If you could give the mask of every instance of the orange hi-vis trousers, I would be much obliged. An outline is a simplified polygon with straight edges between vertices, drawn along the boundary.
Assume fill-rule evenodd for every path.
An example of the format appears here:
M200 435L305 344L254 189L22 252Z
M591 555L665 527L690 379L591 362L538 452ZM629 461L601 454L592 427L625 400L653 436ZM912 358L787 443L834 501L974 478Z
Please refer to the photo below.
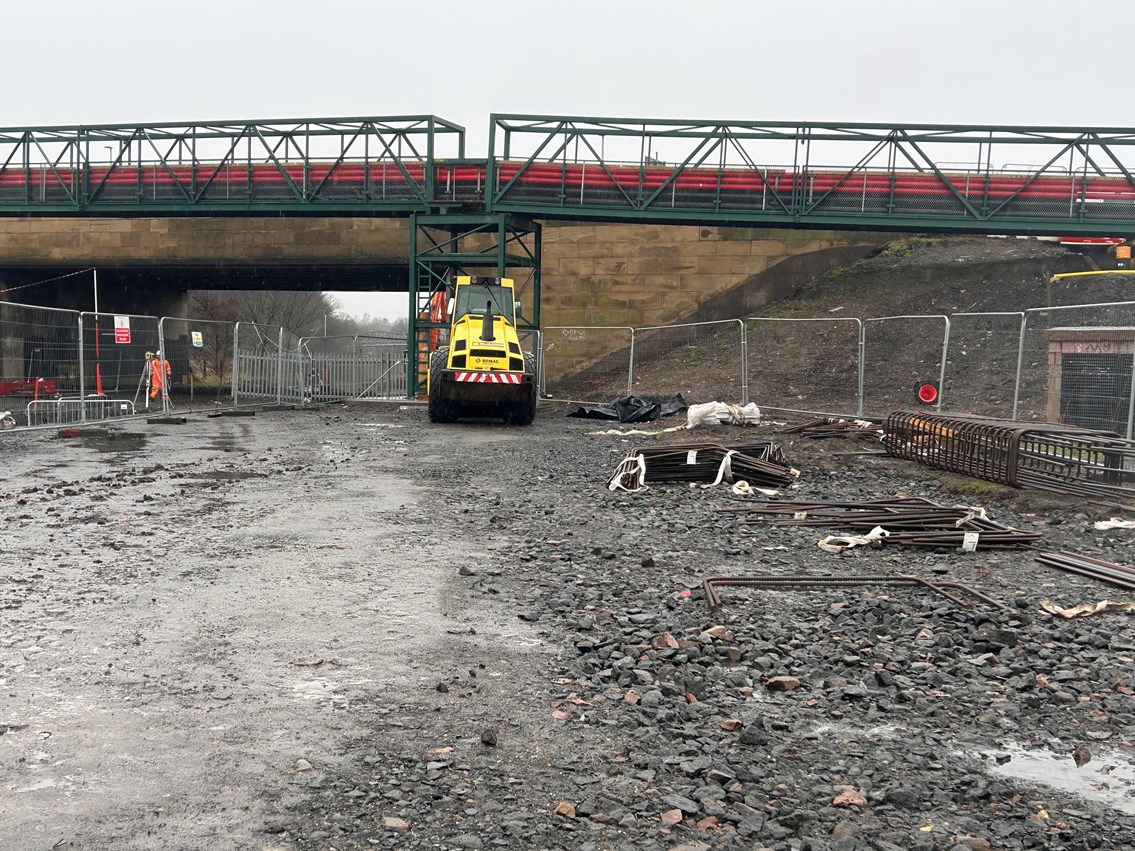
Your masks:
M171 367L168 360L162 360L156 357L150 360L150 399L157 398L162 389L165 378L171 375Z

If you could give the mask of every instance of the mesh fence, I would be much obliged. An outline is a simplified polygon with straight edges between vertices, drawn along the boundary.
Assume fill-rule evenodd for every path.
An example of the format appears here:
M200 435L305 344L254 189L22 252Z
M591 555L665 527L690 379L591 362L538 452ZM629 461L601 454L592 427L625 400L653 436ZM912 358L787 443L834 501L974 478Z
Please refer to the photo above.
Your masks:
M147 354L157 353L160 348L159 319L155 316L129 315L85 312L79 315L82 344L79 394L83 396L91 394L108 398L133 400L138 407L143 407L147 380L149 374Z
M542 331L543 353L542 365L545 393L551 397L583 401L607 401L628 394L634 330L628 327L547 327Z
M940 387L945 343L949 330L949 319L945 316L897 316L866 319L863 324L863 412L869 416L882 416L893 410L907 408L917 404L917 391L919 386L930 383Z
M232 404L232 379L234 335L235 323L229 322L164 317L159 323L162 339L162 351L171 368L168 387L170 406L176 409L209 407Z
M1007 419L1012 418L1016 366L1020 341L1021 326L1024 318L1023 312L1000 313L963 313L950 315L948 356L940 396L942 410Z
M544 366L543 343L543 333L535 330L519 330L518 335L518 340L523 352L531 355L534 361L535 375L538 391L538 398L544 386Z
M1131 435L1135 408L1135 301L1036 309L1025 312L892 317L783 319L765 317L658 327L554 327L521 333L522 348L535 356L540 385L552 398L604 402L629 393L648 398L667 398L679 392L688 402L753 400L763 407L820 414L879 416L917 404L917 387L929 383L939 386L938 407L954 412L1028 421L1051 421ZM406 398L407 344L404 338L361 336L297 339L279 326L77 312L0 302L0 421L3 427L79 423L128 416L163 407L166 400L153 392L150 353L169 363L164 382L173 408L229 404L298 403L339 398Z
M138 412L132 400L123 398L104 398L93 396L33 400L27 404L24 414L26 425L31 427L68 425L95 422L133 416Z
M852 414L859 412L859 374L861 321L854 318L824 319L791 319L752 317L745 321L747 341L748 397L762 408L830 414Z
M407 346L405 338L351 335L345 336L302 338L298 344L303 367L303 400L306 402L348 398L406 398L406 354Z
M1135 381L1133 358L1135 351L1135 301L1026 310L1017 378L1017 395L1014 411L1015 419L1057 422L1116 432L1127 437L1131 430L1132 385Z
M747 395L747 382L744 369L745 323L739 320L635 329L632 369L634 395L644 398L668 398L679 392L688 404L716 401L745 403Z
M79 312L0 302L0 420L10 426L27 425L28 405L60 396L79 397L80 391L79 334ZM40 407L37 403L32 410Z
M306 382L304 359L301 350L301 339L286 329L280 329L280 336L282 350L280 359L281 369L279 401L283 404L302 404L305 398L304 393Z
M280 327L238 321L234 330L234 359L232 381L232 393L234 404L273 402L282 403L293 396L301 396L302 387L294 387L299 383L302 367L291 370L289 360L302 360L295 348L287 352L284 339L285 331ZM295 383L289 387L289 380Z
M367 337L359 336L357 340L356 357L357 368L354 397L366 399L382 399L407 398L407 342L405 338Z

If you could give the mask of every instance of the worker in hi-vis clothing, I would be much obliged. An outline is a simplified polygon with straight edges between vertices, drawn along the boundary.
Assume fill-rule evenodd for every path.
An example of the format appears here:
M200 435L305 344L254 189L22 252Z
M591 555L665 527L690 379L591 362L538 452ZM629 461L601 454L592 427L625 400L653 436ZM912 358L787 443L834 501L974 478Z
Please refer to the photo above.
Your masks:
M169 361L161 358L159 354L152 354L150 361L150 399L157 398L161 391L166 378L170 376L172 371Z
M430 321L434 323L446 323L448 316L447 294L445 288L440 288L430 297ZM430 350L436 350L442 341L442 330L434 327L430 332Z

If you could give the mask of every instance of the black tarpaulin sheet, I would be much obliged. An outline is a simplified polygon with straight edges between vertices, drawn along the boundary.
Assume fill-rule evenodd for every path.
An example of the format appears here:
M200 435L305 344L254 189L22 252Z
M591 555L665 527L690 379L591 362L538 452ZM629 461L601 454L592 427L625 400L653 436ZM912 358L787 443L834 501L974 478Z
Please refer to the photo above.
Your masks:
M676 395L666 402L649 402L634 396L617 397L610 405L584 406L566 415L570 417L606 420L616 420L621 423L636 423L649 422L659 418L683 412L688 407L680 394Z

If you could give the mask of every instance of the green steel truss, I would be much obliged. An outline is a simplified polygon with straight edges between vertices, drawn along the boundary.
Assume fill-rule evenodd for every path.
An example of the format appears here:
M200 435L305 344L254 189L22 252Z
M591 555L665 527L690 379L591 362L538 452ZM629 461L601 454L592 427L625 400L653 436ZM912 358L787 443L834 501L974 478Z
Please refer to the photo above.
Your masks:
M210 215L335 213L404 215L428 209L436 195L434 159L464 156L464 128L433 115L372 118L349 118L0 129L0 214L152 215L165 213Z
M517 316L517 327L521 332L539 330L540 319L541 225L526 218L509 214L411 214L409 283L411 308L410 325L411 351L415 353L408 361L408 387L412 396L424 392L429 353L444 334L449 322L430 320L430 306L435 295L446 288L459 274L513 278L516 297L521 306Z
M488 158L466 159L464 128L432 115L0 129L0 215L407 215L457 211L519 214L535 218L841 229L1115 236L1135 233L1135 130L1129 128L1021 127L729 121L721 122L501 114L490 117Z
M671 223L1018 234L1125 235L1135 232L1135 129L1021 127L680 121L500 114L491 117L488 210L559 218Z

